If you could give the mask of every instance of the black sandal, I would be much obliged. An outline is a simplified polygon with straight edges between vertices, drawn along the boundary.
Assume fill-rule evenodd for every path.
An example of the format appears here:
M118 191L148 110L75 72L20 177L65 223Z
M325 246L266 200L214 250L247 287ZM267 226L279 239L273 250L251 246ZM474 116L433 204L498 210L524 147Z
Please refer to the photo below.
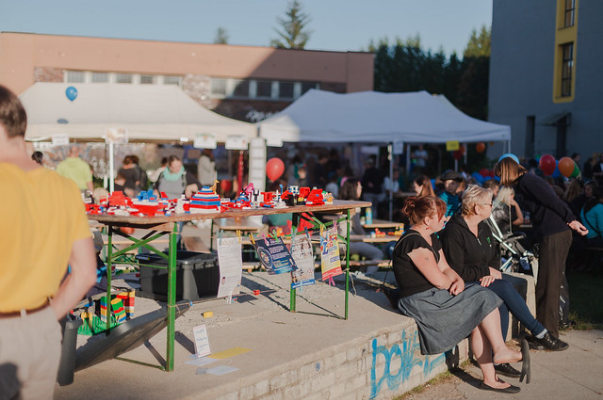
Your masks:
M521 345L522 360L522 364L521 373L519 381L523 383L524 377L526 380L526 384L529 384L531 380L530 359L530 350L528 342L523 338L520 343Z

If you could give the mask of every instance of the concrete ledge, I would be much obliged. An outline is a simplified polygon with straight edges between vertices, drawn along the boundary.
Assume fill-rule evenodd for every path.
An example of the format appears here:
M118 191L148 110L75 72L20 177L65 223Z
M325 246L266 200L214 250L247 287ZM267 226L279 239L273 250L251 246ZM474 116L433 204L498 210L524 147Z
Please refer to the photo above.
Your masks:
M464 340L448 354L421 356L415 322L392 309L386 296L377 289L383 280L393 282L393 274L381 271L375 279L353 279L349 297L349 320L342 320L344 302L343 281L338 276L335 287L319 282L298 292L296 314L288 311L290 277L259 272L243 273L242 292L236 303L228 305L221 299L197 303L182 317L176 320L175 371L169 372L117 360L108 361L76 373L74 385L58 388L55 400L94 398L99 400L120 398L220 400L359 399L390 399L428 381L451 366L467 360L468 341ZM206 323L212 354L239 347L250 350L244 353L220 360L201 368L185 363L194 351L192 328ZM124 358L157 365L162 359L167 344L164 330L148 343L125 354ZM137 298L136 313L141 315L159 306L153 300ZM220 366L235 367L236 371L222 375L211 375L205 370ZM527 293L531 293L529 280L519 275L517 283L525 282ZM203 319L202 313L212 310L214 318ZM253 290L260 290L261 296L249 295Z

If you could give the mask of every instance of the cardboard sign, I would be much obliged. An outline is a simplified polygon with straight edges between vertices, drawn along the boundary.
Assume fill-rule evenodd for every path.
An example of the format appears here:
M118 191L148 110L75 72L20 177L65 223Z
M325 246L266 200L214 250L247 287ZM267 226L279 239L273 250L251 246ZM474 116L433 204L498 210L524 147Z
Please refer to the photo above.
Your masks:
M460 146L459 141L447 141L446 144L446 151L455 151L459 150Z
M225 148L228 150L247 150L248 146L248 143L246 138L242 136L229 136L225 144Z
M69 145L69 138L68 134L55 134L53 135L52 136L52 146L64 146Z
M217 146L217 142L215 137L213 134L205 133L198 133L195 135L194 146L195 148L210 149L215 149Z
M198 357L203 357L207 355L211 354L210 349L209 343L209 339L207 333L206 325L200 325L193 328L194 341L195 347L195 355Z

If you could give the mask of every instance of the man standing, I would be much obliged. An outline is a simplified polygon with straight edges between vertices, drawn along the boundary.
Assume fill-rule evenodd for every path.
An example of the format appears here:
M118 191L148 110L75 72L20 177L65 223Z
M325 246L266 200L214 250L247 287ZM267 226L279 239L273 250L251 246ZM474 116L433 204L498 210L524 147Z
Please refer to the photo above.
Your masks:
M28 154L24 139L27 122L25 110L14 93L0 84L0 186L3 192L0 219L4 229L0 230L0 393L10 399L52 399L61 351L61 330L58 320L67 314L83 297L96 280L96 274L94 249L80 193L73 182L33 162ZM63 280L68 264L72 272Z
M198 180L202 186L210 186L214 185L217 175L215 163L213 153L211 149L203 149L202 153L198 161Z
M75 145L70 147L68 157L57 165L56 172L61 175L74 181L80 190L87 190L91 192L94 190L92 180L92 173L89 165L79 157L79 148Z

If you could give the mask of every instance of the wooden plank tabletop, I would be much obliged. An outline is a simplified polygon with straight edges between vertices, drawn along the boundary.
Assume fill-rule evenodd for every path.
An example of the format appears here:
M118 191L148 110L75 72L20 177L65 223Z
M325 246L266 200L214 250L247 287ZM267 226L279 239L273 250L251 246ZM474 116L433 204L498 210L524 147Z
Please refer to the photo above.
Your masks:
M126 216L104 215L88 215L88 219L100 222L106 225L145 227L151 228L162 224L183 221L224 218L241 218L250 216L290 213L342 211L362 207L367 207L371 205L371 202L335 200L332 205L312 206L297 206L281 208L259 208L247 210L231 210L224 212L201 213L189 214L183 214L168 216Z
M383 228L398 228L398 227L402 228L404 227L404 223L400 222L395 222L386 220L374 219L373 219L372 223L368 224L369 223L361 225L366 229Z

